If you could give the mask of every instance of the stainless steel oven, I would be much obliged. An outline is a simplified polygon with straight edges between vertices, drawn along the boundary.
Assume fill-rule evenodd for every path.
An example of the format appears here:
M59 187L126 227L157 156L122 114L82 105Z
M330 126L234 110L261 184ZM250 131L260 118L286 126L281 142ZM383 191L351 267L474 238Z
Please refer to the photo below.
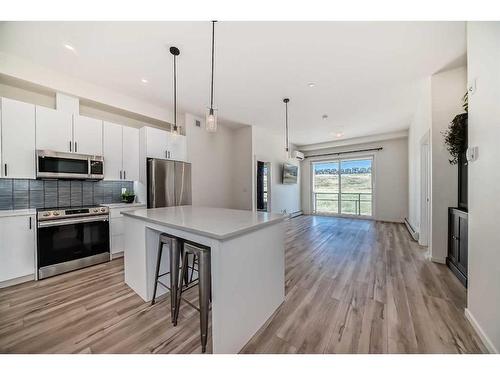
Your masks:
M59 152L47 150L37 150L36 157L36 175L38 179L43 178L56 178L79 179L87 179L98 180L104 178L103 167L103 157L101 156L71 153Z
M110 260L109 223L109 211L108 207L94 206L88 207L57 209L39 209L37 213L37 243L38 277L41 279Z

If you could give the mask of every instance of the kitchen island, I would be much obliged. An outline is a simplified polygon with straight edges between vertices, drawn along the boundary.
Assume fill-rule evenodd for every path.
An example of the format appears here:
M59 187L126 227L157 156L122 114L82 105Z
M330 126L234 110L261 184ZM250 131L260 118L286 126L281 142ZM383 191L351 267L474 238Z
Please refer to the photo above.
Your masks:
M123 212L124 220L125 244L124 249L125 281L144 301L151 301L153 292L158 241L161 232L210 247L211 257L212 305L211 315L212 323L212 345L214 353L237 353L284 301L284 216L280 214L193 206L176 206ZM163 256L160 273L167 272L169 265L168 255ZM167 291L159 284L157 296ZM182 329L182 319L178 324Z

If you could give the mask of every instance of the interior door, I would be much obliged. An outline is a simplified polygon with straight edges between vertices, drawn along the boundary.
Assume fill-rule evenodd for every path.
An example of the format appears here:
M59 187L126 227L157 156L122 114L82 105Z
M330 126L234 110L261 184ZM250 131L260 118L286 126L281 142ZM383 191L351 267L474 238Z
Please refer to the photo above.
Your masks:
M191 164L183 162L174 162L175 164L175 205L179 206L184 205L192 205L191 184Z
M35 106L28 103L2 98L1 124L2 162L2 170L0 174L4 177L11 178L18 178L31 179L35 178Z
M62 152L74 152L74 149L72 133L72 114L41 106L36 106L36 148L40 150L48 150Z
M102 138L103 128L103 121L88 117L75 115L73 124L74 128L74 151L78 153L85 154L102 156L103 154Z
M133 128L126 126L122 126L123 134L123 170L124 172L123 179L133 181L139 180L139 129Z
M120 125L108 122L104 122L103 128L104 128L103 150L104 160L104 179L109 180L119 180L123 177L122 166L122 143L122 126Z

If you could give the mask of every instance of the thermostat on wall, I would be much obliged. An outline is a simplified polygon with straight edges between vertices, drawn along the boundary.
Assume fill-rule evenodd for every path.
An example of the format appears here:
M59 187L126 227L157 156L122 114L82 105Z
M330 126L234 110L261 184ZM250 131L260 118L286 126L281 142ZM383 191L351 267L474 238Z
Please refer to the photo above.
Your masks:
M478 157L478 147L476 146L470 146L472 147L468 147L466 153L466 157L468 162L476 161Z

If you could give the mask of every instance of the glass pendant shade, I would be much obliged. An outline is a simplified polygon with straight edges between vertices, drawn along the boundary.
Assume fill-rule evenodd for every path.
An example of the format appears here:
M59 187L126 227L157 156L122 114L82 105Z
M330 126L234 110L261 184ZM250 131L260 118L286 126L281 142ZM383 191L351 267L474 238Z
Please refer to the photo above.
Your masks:
M178 135L179 134L178 127L177 125L174 125L172 129L172 133L175 135Z
M211 108L207 110L206 119L206 130L209 132L215 133L217 130L217 115L216 111L212 108Z

